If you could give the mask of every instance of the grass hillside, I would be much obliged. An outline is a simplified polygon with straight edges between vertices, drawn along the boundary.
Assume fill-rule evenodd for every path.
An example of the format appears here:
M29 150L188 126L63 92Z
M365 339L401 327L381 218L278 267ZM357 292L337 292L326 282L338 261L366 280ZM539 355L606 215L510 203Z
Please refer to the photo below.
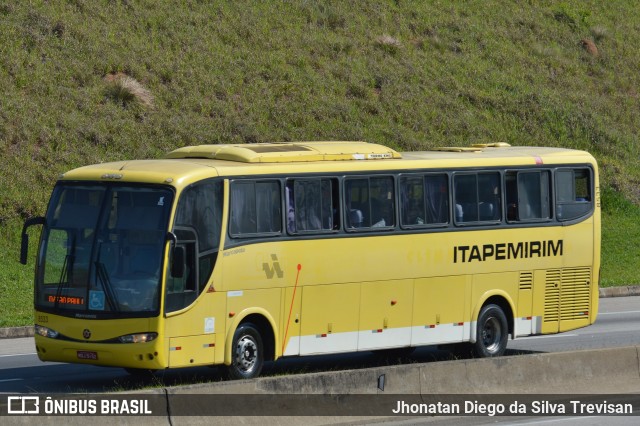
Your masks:
M69 0L0 3L0 151L2 159L0 178L0 326L31 323L32 268L17 264L20 228L24 218L43 214L51 187L61 172L88 163L158 156L177 147L200 143L354 139L385 144L400 150L417 150L437 146L502 141L517 145L545 145L585 149L596 155L602 170L604 234L603 285L640 284L640 147L637 134L640 112L640 9L635 1L471 1L451 3L444 1L265 1L107 1Z

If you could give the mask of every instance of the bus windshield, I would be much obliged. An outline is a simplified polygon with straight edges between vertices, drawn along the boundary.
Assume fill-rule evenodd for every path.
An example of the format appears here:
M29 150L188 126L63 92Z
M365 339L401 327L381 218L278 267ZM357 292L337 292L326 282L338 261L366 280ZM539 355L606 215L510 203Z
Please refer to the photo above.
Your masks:
M64 315L93 317L151 316L158 313L163 253L173 192L166 188L155 187L94 184L60 184L55 189L48 209L36 276L35 301L37 309Z

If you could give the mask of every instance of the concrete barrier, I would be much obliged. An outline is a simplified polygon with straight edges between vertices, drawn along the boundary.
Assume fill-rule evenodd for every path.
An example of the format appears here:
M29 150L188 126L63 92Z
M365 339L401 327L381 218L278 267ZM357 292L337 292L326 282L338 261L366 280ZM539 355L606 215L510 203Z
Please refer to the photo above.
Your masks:
M390 401L407 400L426 401L458 395L476 395L481 400L483 395L568 395L572 397L579 394L640 394L640 345L620 348L512 356L489 359L475 359L365 368L361 369L260 378L252 380L228 381L124 392L116 395L134 394L151 400L154 407L153 424L186 425L235 424L264 426L271 425L296 425L302 423L306 426L355 422L361 424L386 419L378 414L367 415L362 403L381 403L387 410ZM135 424L147 424L149 417L72 417L63 419L68 426L88 424L107 425L120 423ZM227 404L233 407L236 416L205 416L215 404ZM245 414L256 402L266 404L270 415ZM360 405L357 416L345 415L345 406L356 397L355 403ZM303 417L296 417L295 412L306 399L308 403L303 409L311 408ZM20 418L10 418L12 424L23 424ZM289 395L290 398L272 398L278 395ZM59 417L44 418L55 422ZM375 395L374 399L366 399L366 395Z
M599 295L601 298L610 297L619 297L636 296L640 296L640 285L632 285L630 286L623 286L600 288L599 291Z
M475 359L425 364L421 368L421 394L488 394L524 393L557 394L598 393L618 393L637 392L640 388L640 369L638 352L640 347L633 346L620 348L525 355L486 359Z
M524 394L558 395L597 394L623 394L640 392L640 346L619 348L512 356L497 358L431 362L431 363L369 368L354 370L260 378L253 380L224 382L167 388L168 413L176 412L176 404L184 403L184 395L234 395L237 400L242 401L240 394L337 395L369 394L414 397L420 400L427 400L433 396L449 395ZM266 416L262 417L244 417L240 423L248 425L298 424L302 421L308 426L319 424L335 424L355 421L366 422L380 417L358 417L330 416L280 417ZM211 424L212 417L199 417L171 416L171 425L192 424ZM213 403L205 398L197 398L200 404ZM224 423L232 418L218 417L217 421ZM201 412L196 403L192 408L194 413ZM318 407L319 412L327 407ZM332 413L329 406L326 413ZM232 420L238 424L238 417ZM283 405L283 415L287 411Z
M559 394L568 393L619 393L640 392L640 345L618 348L511 356L495 358L474 359L379 367L330 372L259 378L253 380L233 381L182 386L168 389L169 401L172 395L187 394L420 394L492 394L525 393ZM381 388L380 377L384 377L384 383Z
M0 339L7 338L15 338L30 337L34 336L34 329L33 325L29 326L15 327L0 328Z

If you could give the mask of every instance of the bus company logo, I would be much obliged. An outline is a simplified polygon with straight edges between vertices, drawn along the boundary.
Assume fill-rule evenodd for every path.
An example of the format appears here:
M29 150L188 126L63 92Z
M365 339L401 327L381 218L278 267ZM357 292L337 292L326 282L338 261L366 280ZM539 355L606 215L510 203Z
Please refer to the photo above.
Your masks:
M267 279L272 279L276 274L278 278L283 278L283 272L281 268L276 254L271 254L271 263L267 262L263 262L263 269L266 275Z
M87 339L89 339L91 336L91 331L88 329L84 329L82 333L84 338Z
M506 243L477 245L453 246L453 263L470 263L474 261L482 262L490 260L501 260L524 259L563 256L563 239L552 241L554 240L543 241L529 241L513 243Z
M8 396L7 399L7 414L39 414L40 410L40 400L38 396Z

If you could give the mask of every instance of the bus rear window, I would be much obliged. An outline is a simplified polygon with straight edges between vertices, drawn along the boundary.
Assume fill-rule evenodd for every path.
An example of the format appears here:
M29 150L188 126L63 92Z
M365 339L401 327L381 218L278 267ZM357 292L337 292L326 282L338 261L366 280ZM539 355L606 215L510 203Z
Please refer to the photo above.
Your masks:
M586 168L580 169L561 169L556 171L556 179L555 183L556 193L556 206L557 219L561 221L566 221L579 218L591 212L593 205L592 187L590 170Z

